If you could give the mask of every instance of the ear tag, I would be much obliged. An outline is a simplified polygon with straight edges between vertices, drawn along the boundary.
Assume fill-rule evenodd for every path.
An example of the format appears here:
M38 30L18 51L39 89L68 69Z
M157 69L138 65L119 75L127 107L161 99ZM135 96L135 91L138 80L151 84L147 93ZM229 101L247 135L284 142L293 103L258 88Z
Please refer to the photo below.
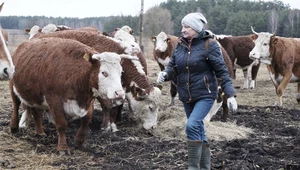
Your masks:
M82 57L87 61L89 61L89 56L86 52L85 55Z

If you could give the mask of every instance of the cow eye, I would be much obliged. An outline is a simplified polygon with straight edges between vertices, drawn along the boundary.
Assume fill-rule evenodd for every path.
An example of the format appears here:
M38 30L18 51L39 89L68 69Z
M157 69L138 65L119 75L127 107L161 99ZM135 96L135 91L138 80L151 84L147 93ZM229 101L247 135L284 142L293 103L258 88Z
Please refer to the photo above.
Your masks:
M265 46L267 46L267 43L262 44Z
M108 77L108 73L104 71L103 70L102 74L104 77Z

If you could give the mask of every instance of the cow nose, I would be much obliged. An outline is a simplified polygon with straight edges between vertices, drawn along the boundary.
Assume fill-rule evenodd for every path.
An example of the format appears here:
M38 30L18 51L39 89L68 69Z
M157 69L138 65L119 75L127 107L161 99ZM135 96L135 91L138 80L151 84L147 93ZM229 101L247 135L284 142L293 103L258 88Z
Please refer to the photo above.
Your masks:
M124 90L117 90L119 91L115 91L115 98L118 99L125 99L125 94Z
M3 71L5 77L9 77L8 68L4 68Z

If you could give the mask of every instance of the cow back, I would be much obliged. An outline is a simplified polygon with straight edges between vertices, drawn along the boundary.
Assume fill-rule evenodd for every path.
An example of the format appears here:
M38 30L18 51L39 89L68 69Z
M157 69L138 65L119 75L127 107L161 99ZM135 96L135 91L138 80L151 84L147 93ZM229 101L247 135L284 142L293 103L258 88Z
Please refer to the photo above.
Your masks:
M13 80L18 92L29 104L33 104L33 103L41 105L44 100L44 95L58 95L76 99L76 94L74 93L84 89L89 89L89 83L94 82L98 82L97 75L98 73L93 73L93 65L82 57L86 55L90 56L97 53L94 49L79 42L74 40L69 40L57 38L43 38L41 39L35 39L22 43L16 50L14 54L13 59L15 66L15 71ZM82 91L82 100L86 99L89 93L85 91ZM94 80L90 79L90 75L96 79ZM100 67L100 62L96 66Z

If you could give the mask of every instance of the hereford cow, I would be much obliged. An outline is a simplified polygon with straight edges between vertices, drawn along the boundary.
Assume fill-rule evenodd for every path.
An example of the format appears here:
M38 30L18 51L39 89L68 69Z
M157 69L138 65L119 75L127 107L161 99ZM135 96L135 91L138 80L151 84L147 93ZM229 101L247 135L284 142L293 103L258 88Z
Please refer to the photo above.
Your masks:
M254 34L252 37L254 41L255 46L248 56L252 59L257 59L266 64L272 81L275 87L276 95L277 95L275 105L282 107L282 97L287 86L289 82L294 83L298 83L297 94L296 98L299 104L300 100L300 38L288 38L276 36L276 30L273 34L264 32L256 33L251 26L252 31Z
M53 38L41 38L31 40L23 43L18 47L14 54L13 59L15 66L15 73L10 85L11 94L13 101L13 112L10 127L12 133L17 132L18 128L18 111L20 103L22 102L33 110L37 134L45 135L42 126L41 116L44 110L48 110L52 113L58 134L58 145L57 147L59 151L65 151L69 150L66 140L65 132L67 127L67 121L72 119L81 118L81 125L77 132L75 139L76 145L81 145L84 141L86 134L87 127L91 119L93 108L93 102L95 97L112 100L116 99L119 100L125 98L125 94L121 84L121 76L122 68L120 64L121 57L134 58L126 54L121 56L115 53L107 52L99 53L92 48L77 41L69 39Z
M0 52L0 80L8 80L12 78L14 71L14 66L12 60L12 58L7 46L8 44L8 36L6 32L2 29L1 24L0 27ZM0 13L3 7L4 3L3 2L0 6Z
M155 60L156 60L161 70L162 72L168 64L172 56L173 48L174 50L178 43L178 37L172 35L168 35L164 32L160 32L157 36L153 36L152 39L152 40L154 43L153 55ZM169 107L170 106L174 105L174 100L177 94L177 90L176 83L177 85L177 80L175 77L170 83L170 90L171 98L169 103Z
M221 45L226 51L232 61L233 65L234 73L234 77L235 79L235 75L236 69L243 69L244 81L243 89L247 89L249 88L249 84L250 74L251 72L251 77L250 88L253 89L255 88L257 74L259 69L260 64L257 60L253 60L249 58L249 54L251 50L252 50L254 46L254 42L252 40L251 35L245 36L231 36L219 35L215 35L215 38Z
M212 117L216 114L221 106L222 106L223 112L221 119L222 122L226 122L229 115L229 111L227 103L227 98L222 89L220 85L220 80L218 80L218 85L219 83L218 90L219 88L218 97L213 106L205 118L206 121L210 121ZM229 75L232 79L234 76L234 74L232 62L229 56L223 47L219 44L221 48L221 52L225 63L228 70ZM215 40L212 39L208 39L206 42L205 46L206 50L207 50L210 43Z
M129 101L134 104L139 104L139 108L133 107L136 109L132 109L133 113L138 120L143 124L143 127L147 129L155 127L157 123L157 119L155 115L159 114L158 113L158 107L160 102L161 96L161 92L159 88L154 86L150 83L142 65L141 64L140 59L129 62L122 59L121 65L123 69L122 78L122 83L124 87L126 87L127 96L139 96L135 98L128 98ZM68 39L74 39L94 48L99 52L115 52L119 54L125 53L129 50L124 47L119 44L119 43L123 44L124 42L116 40L112 38L105 36L98 35L87 31L70 30L58 32L45 34L37 34L33 39L37 38L50 37L58 37ZM98 98L101 104L104 114L109 116L111 111L118 108L120 109L119 103L112 103L108 101ZM116 131L114 118L108 118L104 116L102 124L102 128L108 130ZM135 50L136 52L128 52L137 54L136 48Z

